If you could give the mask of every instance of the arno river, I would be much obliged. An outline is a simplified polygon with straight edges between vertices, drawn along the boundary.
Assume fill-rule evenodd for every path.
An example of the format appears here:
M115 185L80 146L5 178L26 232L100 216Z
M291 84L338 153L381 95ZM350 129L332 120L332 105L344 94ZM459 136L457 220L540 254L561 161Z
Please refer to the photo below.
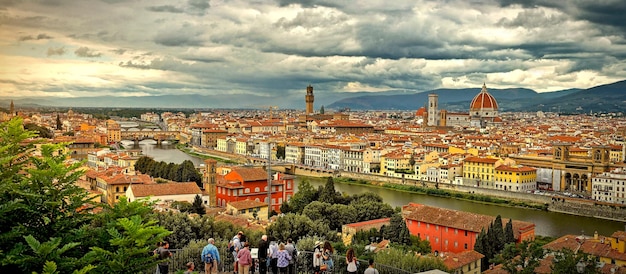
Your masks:
M495 206L447 198L434 197L426 195L405 193L393 190L335 183L335 190L350 194L361 193L371 191L377 193L388 203L393 207L405 205L411 202L450 209L466 211L493 216L500 215L504 218L511 218L534 223L536 227L535 234L556 237L568 234L580 235L582 233L592 236L595 230L601 235L609 236L617 230L625 230L626 223L622 222L569 215L565 214L527 209ZM188 155L170 146L165 145L157 148L151 141L142 141L140 146L144 154L152 157L157 161L180 163L186 160L191 160L196 165L202 164L202 160ZM307 180L316 188L325 183L326 179L311 178ZM300 182L301 178L297 178L296 182Z

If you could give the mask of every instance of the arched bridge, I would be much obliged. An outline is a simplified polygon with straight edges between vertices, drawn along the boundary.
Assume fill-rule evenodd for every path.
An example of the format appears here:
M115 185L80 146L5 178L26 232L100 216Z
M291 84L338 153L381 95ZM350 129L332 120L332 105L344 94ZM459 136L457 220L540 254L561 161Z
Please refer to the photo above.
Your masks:
M164 140L180 140L180 131L171 131L149 130L144 130L140 131L121 131L121 140L134 140L136 143L142 140L151 139L156 140L158 145Z

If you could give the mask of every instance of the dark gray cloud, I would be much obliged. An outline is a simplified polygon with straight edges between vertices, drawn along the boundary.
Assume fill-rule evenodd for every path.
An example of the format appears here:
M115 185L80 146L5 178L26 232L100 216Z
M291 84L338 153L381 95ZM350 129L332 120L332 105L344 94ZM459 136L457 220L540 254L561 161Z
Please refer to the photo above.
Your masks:
M202 30L194 27L185 25L179 29L175 29L165 30L157 34L154 39L154 43L169 47L190 46L200 46L204 43L200 37L202 34Z
M47 52L47 56L60 55L64 55L65 53L65 48L61 47L59 48L48 48Z
M517 4L527 8L544 7L554 8L559 10L577 20L585 20L603 26L610 27L613 33L626 37L626 20L624 20L624 14L626 14L626 1L618 0L605 0L601 1L591 0L569 1L530 0L501 0L500 5L505 7Z
M210 5L209 0L188 0L188 4L190 9L190 13L193 14L200 15L204 15L206 12L210 7Z
M183 13L184 11L183 9L175 7L176 6L170 5L163 5L161 6L151 6L146 8L147 10L155 12L160 12L179 13Z
M29 35L25 36L20 36L18 40L20 41L37 40L52 39L54 38L44 33L41 33L36 36Z
M314 7L318 6L331 7L339 7L338 3L342 1L334 1L312 0L277 0L278 4L283 7L295 4L295 5L299 5L305 7Z
M119 49L115 49L110 51L118 55L121 55L127 52L127 50L125 49L121 49L121 48Z
M395 90L421 91L436 88L479 86L485 81L496 89L516 83L523 87L547 90L589 86L618 80L626 75L626 39L619 18L625 5L614 0L593 1L497 0L493 2L452 0L385 1L381 0L363 1L357 4L344 0L290 0L256 1L234 0L224 1L186 0L182 2L119 0L87 0L81 1L55 0L58 5L44 5L35 1L10 1L12 5L0 11L0 24L6 36L4 40L44 40L37 43L13 43L6 52L20 52L10 57L17 58L38 52L40 56L30 56L29 62L41 57L41 51L78 66L109 66L102 70L116 75L99 75L109 87L101 89L124 93L177 92L237 92L269 97L275 94L300 98L307 84L312 83L320 93ZM107 57L95 62L77 61L76 57ZM125 89L129 82L147 89ZM75 55L66 54L65 49L74 49ZM74 75L78 86L82 75ZM19 75L21 71L16 68L12 75ZM38 89L46 83L32 87Z
M94 51L95 50L90 49L87 47L81 47L77 49L73 52L79 57L84 57L88 58L101 57L102 55L102 53Z

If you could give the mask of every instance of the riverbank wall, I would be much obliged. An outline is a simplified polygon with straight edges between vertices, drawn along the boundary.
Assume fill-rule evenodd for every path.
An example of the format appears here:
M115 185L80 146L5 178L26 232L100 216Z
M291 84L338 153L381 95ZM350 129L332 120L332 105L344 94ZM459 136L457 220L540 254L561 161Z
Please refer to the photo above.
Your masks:
M363 180L374 184L389 183L403 185L412 185L431 188L436 188L454 191L495 197L505 199L543 204L547 205L548 211L563 213L572 215L606 219L626 222L626 211L623 207L600 204L592 200L564 198L536 194L523 192L515 192L466 186L412 180L385 176L374 174L367 174L348 172L325 173L312 170L303 170L295 167L295 175L315 177L327 177L332 176L345 177L357 180Z
M373 183L388 183L404 185L412 185L431 188L436 188L460 192L489 196L506 199L529 202L547 205L548 211L563 213L572 215L606 219L626 222L626 211L623 207L600 204L592 200L561 198L550 196L521 192L515 192L458 185L430 182L372 174L368 174L340 171L332 171L295 165L272 166L273 170L294 175L301 176L324 178L325 177L345 177L357 180L362 180ZM210 154L244 163L248 161L246 157L213 150L195 148L203 153Z

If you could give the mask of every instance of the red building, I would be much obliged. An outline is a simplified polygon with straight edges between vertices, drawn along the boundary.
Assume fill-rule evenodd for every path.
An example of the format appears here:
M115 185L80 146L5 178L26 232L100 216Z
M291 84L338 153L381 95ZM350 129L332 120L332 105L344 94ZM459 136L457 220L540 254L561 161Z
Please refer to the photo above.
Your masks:
M402 213L410 233L430 242L433 251L444 252L451 252L456 253L468 250L473 250L474 245L477 238L482 229L487 230L496 217L472 213L428 206L420 204L410 203L402 207ZM530 240L534 239L535 224L527 222L512 220L515 239L519 242L527 239ZM507 225L508 219L502 219L503 225Z
M217 192L216 196L217 202L217 206L222 207L226 207L227 203L237 201L242 201L247 199L267 203L268 201L268 190L267 173L263 168L255 167L234 167L232 170L217 182ZM294 190L294 176L277 173L273 175L271 186L272 210L280 213L280 207L284 201L288 201L293 196Z

